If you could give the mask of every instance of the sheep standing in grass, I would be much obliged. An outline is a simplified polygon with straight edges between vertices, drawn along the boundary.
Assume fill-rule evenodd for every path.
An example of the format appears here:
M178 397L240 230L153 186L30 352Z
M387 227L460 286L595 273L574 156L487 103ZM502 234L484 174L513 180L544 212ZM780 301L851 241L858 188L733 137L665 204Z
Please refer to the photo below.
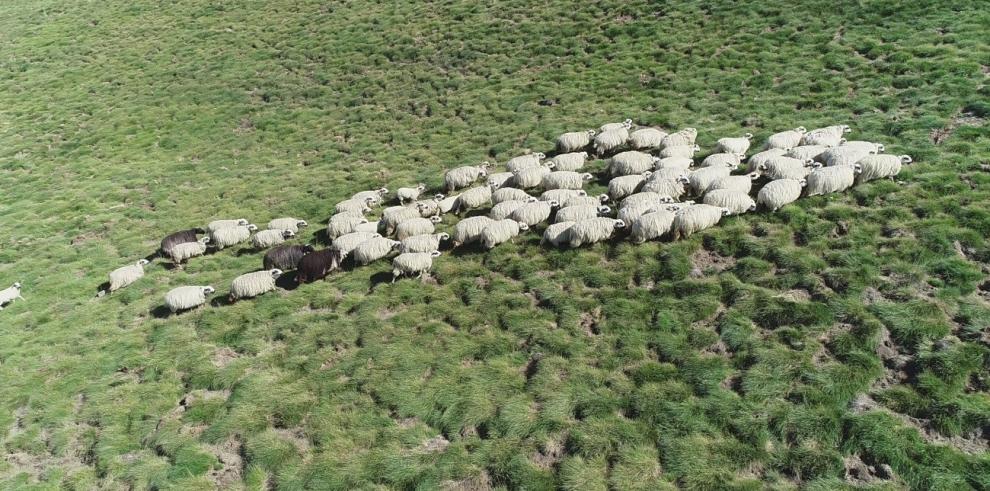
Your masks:
M329 273L339 268L343 258L340 252L331 248L321 250L309 253L304 256L298 261L296 279L297 283L306 283L325 278Z
M615 176L639 174L653 169L660 159L644 152L636 151L625 151L612 156L606 163L609 175L613 177Z
M210 237L203 237L196 241L176 244L169 249L168 253L173 263L179 265L191 258L203 255L207 249L207 245L210 241Z
M479 186L468 189L461 194L453 209L454 213L460 213L472 209L490 206L492 205L492 198L493 192L489 186Z
M758 179L762 175L756 171L745 175L732 175L724 177L716 181L710 186L708 191L718 190L722 189L729 190L746 194L750 193L752 189L752 183Z
M597 217L601 215L606 215L611 212L611 208L603 205L581 205L579 206L571 206L559 209L554 218L555 223L570 221L574 222Z
M773 180L780 179L801 179L811 172L816 164L811 160L801 160L789 157L775 157L768 160L759 170L764 175Z
M296 236L291 230L264 230L258 232L251 237L251 242L255 249L264 249L284 243L286 239Z
M883 154L879 155L869 155L857 162L861 168L861 172L857 177L857 182L864 182L876 179L880 179L889 177L892 178L899 173L903 165L912 163L912 158L907 155L902 155L898 156L892 155Z
M359 225L368 223L368 220L358 213L339 213L331 216L326 230L329 238L334 239L342 235L353 232Z
M543 192L540 196L540 201L548 201L552 200L562 203L572 198L579 197L587 197L587 192L583 190L563 189L552 189Z
M487 183L494 191L502 187L511 185L514 174L511 172L501 172L489 174L488 178Z
M668 210L657 210L642 215L635 219L630 228L630 240L634 243L642 243L646 241L659 239L669 234L672 230L675 217L674 213Z
M367 240L382 236L377 233L351 232L353 233L343 235L334 240L331 245L330 248L340 253L341 258L347 257L358 245Z
M721 166L728 167L733 169L739 166L742 158L740 154L728 153L715 153L708 156L701 162L700 166L704 167Z
M166 307L174 314L178 312L191 309L199 306L205 304L207 296L215 293L215 288L211 286L182 286L173 289L166 293L164 300Z
M248 219L224 219L220 220L215 220L208 223L206 227L207 232L211 232L225 228L228 228L240 226L245 226L249 224Z
M401 242L382 237L374 237L359 244L353 251L353 257L356 264L361 265L366 265L377 260L384 258L394 251L399 249Z
M667 135L667 133L657 128L643 128L632 132L629 137L630 146L635 149L659 149L663 140Z
M504 201L519 200L523 201L531 197L526 191L520 189L508 187L503 187L493 192L491 199L493 204L497 204Z
M787 150L794 147L799 146L802 139L807 130L803 127L798 127L794 129L776 133L767 138L766 149L782 149Z
M594 144L595 152L599 155L603 155L613 151L623 146L626 142L629 136L628 129L622 127L601 132L594 139Z
M630 129L633 123L632 119L627 119L622 122L616 123L607 123L602 125L599 129L600 132L604 132L619 129Z
M518 188L523 189L531 188L540 186L544 177L550 173L554 163L548 163L546 165L514 171L513 185Z
M417 200L422 193L426 188L426 184L420 183L414 187L401 187L397 189L396 196L400 204L407 204Z
M729 210L721 207L704 204L698 204L679 209L675 214L672 227L674 234L674 238L686 238L695 233L718 224L722 217L729 214Z
M794 147L785 153L784 156L804 161L817 159L816 158L830 147L819 145L801 145L803 146Z
M726 167L705 167L694 171L687 175L688 183L695 195L699 196L705 193L713 183L730 175L731 170Z
M397 239L401 240L412 236L433 233L435 232L435 224L442 221L441 217L435 216L430 218L416 218L404 221L398 224L395 231Z
M408 237L401 241L400 251L404 253L415 252L429 252L440 249L441 242L449 240L450 236L446 233L435 233L433 234L425 234Z
M556 142L557 151L562 153L573 152L587 148L596 133L594 130L586 130L588 131L570 132L564 133L559 136Z
M759 192L757 198L757 202L772 211L776 211L786 205L795 202L801 195L803 189L808 182L804 179L778 179L770 182L763 186Z
M827 149L816 157L817 161L822 163L826 166L832 166L851 165L857 163L863 158L874 153L873 150L862 147L856 146L849 147L845 146L840 146Z
M363 215L371 211L371 206L375 203L374 198L369 197L364 199L350 199L342 201L336 204L334 209L336 214L343 213L354 213Z
M554 169L560 171L577 171L582 169L585 165L588 156L587 152L582 151L560 154L548 160L554 164Z
M464 166L448 170L444 175L444 192L449 193L455 190L469 186L480 178L487 176L487 170L491 165L487 162L477 166Z
M478 240L484 228L494 221L490 218L485 216L477 216L464 219L455 224L452 236L454 247L473 242Z
M171 247L177 244L191 242L196 242L198 239L198 234L205 233L205 230L200 228L195 228L174 232L164 237L161 242L159 252L160 255L167 256Z
M263 258L263 268L267 270L278 268L284 271L297 269L299 263L304 256L315 251L312 245L283 245L275 247L266 252Z
M381 220L385 231L385 235L390 235L394 232L397 225L406 220L417 218L422 218L418 209L410 207L400 206L395 206L384 209Z
M558 206L558 202L554 201L537 201L526 203L516 209L510 214L509 218L516 221L523 223L529 227L548 220L552 210Z
M542 183L543 188L548 190L559 189L566 189L577 190L582 188L585 182L593 180L594 176L589 173L581 173L570 171L554 171L544 176Z
M567 238L570 247L575 248L587 244L591 244L609 239L617 230L625 228L625 223L620 220L603 217L599 217L577 222L568 229Z
M230 302L239 299L255 297L276 289L276 280L282 275L282 271L278 269L271 269L244 274L237 277L232 281L229 296Z
M5 305L13 302L14 300L18 299L25 300L21 295L22 286L20 282L15 282L11 286L0 291L0 310L3 310Z
M438 201L438 208L440 214L446 214L452 212L453 208L455 205L460 195L451 195L453 196L448 196Z
M381 221L376 221L372 222L359 223L354 226L351 232L359 232L376 233L380 231ZM336 238L335 236L330 238Z
M659 156L662 159L673 157L692 158L696 152L700 151L700 147L697 145L677 145L673 146L669 146L665 147L660 151Z
M505 165L506 171L514 173L526 169L536 168L541 166L541 162L546 156L542 153L532 153L510 158Z
M388 189L384 187L376 190L363 191L353 194L350 199L356 200L367 201L370 197L372 202L378 204L382 202L384 197L389 193Z
M113 292L132 284L144 276L144 266L150 262L146 259L142 259L131 265L118 268L109 273L109 283L108 292Z
M692 158L688 157L666 157L668 158L663 158L656 162L655 168L658 170L662 169L681 170L685 171L692 167L694 163Z
M884 153L885 147L883 144L866 141L842 141L840 144L840 148L844 147L853 148L859 148L864 149L873 153L880 154Z
M432 268L433 258L438 257L442 254L438 251L432 251L428 253L404 253L400 254L393 259L393 277L392 282L404 275L410 275L415 274L422 279Z
M854 185L856 177L863 170L859 163L853 165L829 167L817 169L807 175L807 185L805 189L805 196L813 196L844 191Z
M789 149L776 148L772 148L755 154L748 159L747 164L747 172L755 172L764 164L774 157L783 156L788 153Z
M814 129L809 131L804 134L801 141L801 145L820 145L828 147L839 146L843 134L852 131L848 125L834 125L827 127Z
M308 227L308 223L304 220L288 217L283 218L277 218L270 221L266 227L269 230L289 230L295 234L298 233L300 228Z
M529 202L537 202L536 198L531 197L526 200L510 200L501 202L493 206L489 214L492 219L497 220L507 219L514 210Z
M716 151L741 155L745 155L749 148L753 137L753 133L747 133L742 137L732 137L722 138L717 141L716 147Z
M647 213L658 210L658 205L649 203L634 203L620 208L617 214L616 218L628 224L632 223L641 216Z
M413 205L419 212L420 216L425 218L433 216L437 216L442 214L442 202L446 197L442 194L436 194L432 199L420 200L415 202Z
M709 190L705 195L703 201L704 204L720 207L729 210L729 214L740 214L756 210L756 203L748 194L732 190L724 189L718 190Z
M652 173L648 171L640 175L621 176L611 179L608 185L608 194L613 200L617 201L631 194L638 192Z
M529 226L525 223L520 222L510 219L506 219L493 222L484 228L481 233L479 239L483 247L489 250L502 243L507 242L518 235L522 231L528 230Z
M561 199L549 198L551 199L541 199L544 201L552 200L561 203L561 207L590 205L597 206L609 202L610 198L607 194L603 194L595 196L589 196L586 194L581 195L576 195L566 196Z
M670 134L663 138L660 146L664 148L674 146L694 145L696 141L697 131L695 128L686 128Z
M554 246L559 246L563 243L567 243L569 240L567 232L576 222L568 221L563 221L549 225L545 230L541 240L541 245L544 244L549 243Z
M211 246L219 250L221 250L247 240L251 237L251 232L258 230L254 224L247 224L249 225L224 228L211 232L209 237Z

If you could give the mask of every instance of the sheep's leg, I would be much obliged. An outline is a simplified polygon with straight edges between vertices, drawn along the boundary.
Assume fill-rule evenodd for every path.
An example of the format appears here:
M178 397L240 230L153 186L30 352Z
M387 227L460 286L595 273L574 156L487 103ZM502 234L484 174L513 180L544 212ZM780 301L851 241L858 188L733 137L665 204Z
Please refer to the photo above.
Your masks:
M23 296L22 297L20 293L18 293L17 298L24 300L25 300Z

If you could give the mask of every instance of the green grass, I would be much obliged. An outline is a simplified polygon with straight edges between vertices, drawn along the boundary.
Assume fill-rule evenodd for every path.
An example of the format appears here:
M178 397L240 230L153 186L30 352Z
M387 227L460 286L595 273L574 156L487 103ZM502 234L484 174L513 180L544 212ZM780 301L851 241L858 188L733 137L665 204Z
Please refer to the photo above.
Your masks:
M498 2L391 3L294 1L172 2L15 0L0 8L0 288L20 279L25 297L0 313L1 487L31 489L333 488L476 489L842 488L846 457L893 468L893 478L872 482L873 489L988 489L990 460L978 432L990 426L988 330L990 311L983 285L990 262L990 163L988 11L986 3L814 3ZM579 250L543 250L535 233L489 252L448 253L436 262L434 283L379 281L391 268L383 262L334 276L329 281L169 318L154 316L167 289L184 284L214 284L222 295L235 275L260 268L260 255L225 250L173 271L153 262L143 280L107 298L93 296L108 271L151 253L162 235L219 217L302 217L314 224L301 238L311 241L335 203L358 190L439 181L442 168L548 149L557 134L628 118L642 125L695 126L706 149L723 136L848 122L856 139L877 140L917 161L893 181L867 183L844 194L806 199L777 213L739 216L679 243L610 243ZM726 261L692 275L702 249ZM853 403L864 393L880 405L863 411ZM930 136L939 129L952 130L937 146ZM448 446L423 445L440 434Z

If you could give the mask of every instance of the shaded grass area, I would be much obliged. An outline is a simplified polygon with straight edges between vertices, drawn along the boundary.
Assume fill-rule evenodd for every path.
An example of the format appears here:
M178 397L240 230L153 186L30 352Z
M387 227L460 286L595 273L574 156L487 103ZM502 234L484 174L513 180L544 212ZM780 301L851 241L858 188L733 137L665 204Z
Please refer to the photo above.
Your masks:
M830 490L847 485L850 458L894 473L864 483L878 488L961 489L990 487L985 428L990 424L987 371L990 154L987 130L988 10L978 3L929 5L630 2L379 4L368 2L20 2L4 6L0 35L0 284L21 280L26 300L0 312L0 428L7 428L0 467L4 488L314 487L615 489L807 487ZM448 254L435 263L435 282L381 283L391 268L382 262L289 291L160 319L161 296L174 285L213 284L222 293L234 275L261 268L260 255L223 251L171 271L154 262L142 281L105 299L92 297L106 272L151 253L162 235L219 217L302 217L314 225L300 240L311 240L337 201L359 190L439 181L442 168L548 148L556 135L630 117L639 124L698 127L704 148L722 136L840 123L917 161L894 181L872 182L841 195L805 199L777 213L735 217L684 242L640 245L614 242L582 250L543 250L533 234L487 253Z

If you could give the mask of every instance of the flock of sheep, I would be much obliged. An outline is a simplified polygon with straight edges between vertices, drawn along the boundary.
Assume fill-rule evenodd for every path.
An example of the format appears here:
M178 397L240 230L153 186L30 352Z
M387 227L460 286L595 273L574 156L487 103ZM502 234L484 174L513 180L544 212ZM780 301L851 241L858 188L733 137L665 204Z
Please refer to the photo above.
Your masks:
M759 206L774 211L802 197L843 191L860 182L895 176L911 157L884 154L883 144L842 138L851 129L845 124L805 131L802 127L770 135L763 149L747 158L753 135L718 139L711 154L697 162L696 129L688 128L670 133L650 126L633 130L632 120L602 125L597 131L566 132L557 139L554 157L534 152L507 160L502 172L493 172L491 163L450 169L443 175L443 193L422 200L426 185L396 189L394 206L384 208L375 222L366 217L387 200L388 189L362 191L336 204L326 230L332 244L321 250L302 244L284 244L308 224L296 218L274 218L263 231L245 219L212 221L204 227L176 232L163 238L159 254L179 264L206 253L208 247L220 250L249 241L256 250L266 250L262 270L237 276L230 285L229 300L254 297L276 289L276 279L286 270L296 270L296 282L303 283L323 279L349 258L358 266L391 257L393 281L404 275L427 275L444 242L455 248L474 242L489 250L541 225L544 245L578 247L610 239L620 230L625 230L631 242L682 238L715 225L725 216L755 211ZM165 294L165 304L173 313L201 306L215 290L212 286L180 286ZM127 286L142 278L147 259L110 272L108 293ZM592 197L583 189L586 183L597 180L596 174L585 172L591 151L606 162L601 175L607 177L607 194ZM463 217L446 233L435 229L447 213ZM19 284L0 292L0 305L19 297Z

